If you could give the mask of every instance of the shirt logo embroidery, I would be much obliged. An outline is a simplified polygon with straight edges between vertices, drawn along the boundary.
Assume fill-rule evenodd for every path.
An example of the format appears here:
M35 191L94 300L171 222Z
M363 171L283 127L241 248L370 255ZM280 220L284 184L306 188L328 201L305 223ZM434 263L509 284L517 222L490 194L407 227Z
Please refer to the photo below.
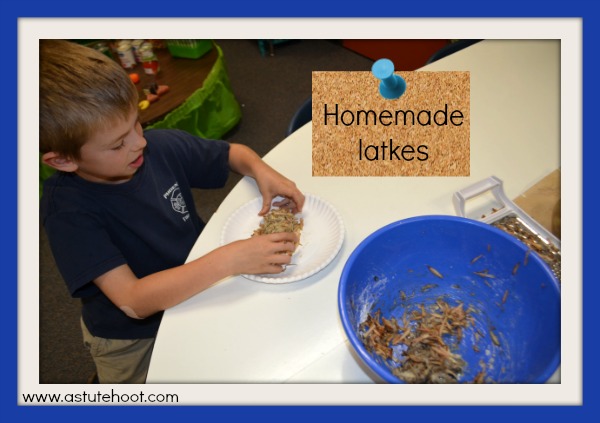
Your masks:
M170 199L172 206L173 209L178 212L182 214L188 213L187 212L187 208L184 200L179 188L176 188L176 189L172 191Z
M189 216L187 206L179 188L178 183L176 183L168 189L163 195L164 199L169 199L172 207L174 211L184 215L183 220L185 221L189 219Z

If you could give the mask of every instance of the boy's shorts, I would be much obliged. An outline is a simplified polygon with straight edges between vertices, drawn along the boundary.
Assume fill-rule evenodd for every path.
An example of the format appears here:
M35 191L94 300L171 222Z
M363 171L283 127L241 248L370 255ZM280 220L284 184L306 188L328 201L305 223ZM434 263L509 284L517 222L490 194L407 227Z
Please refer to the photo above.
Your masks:
M84 346L89 350L95 363L97 371L99 383L107 384L116 383L145 383L155 339L156 338L130 340L112 339L108 339L94 336L90 333L82 319L81 320Z

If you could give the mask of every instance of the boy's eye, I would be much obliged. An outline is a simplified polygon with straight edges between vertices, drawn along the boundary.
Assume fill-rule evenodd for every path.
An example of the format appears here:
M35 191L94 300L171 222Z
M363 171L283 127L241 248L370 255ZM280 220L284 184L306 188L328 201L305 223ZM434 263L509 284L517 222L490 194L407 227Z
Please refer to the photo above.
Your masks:
M112 148L112 150L118 150L124 147L124 140L122 140L120 144L117 146Z

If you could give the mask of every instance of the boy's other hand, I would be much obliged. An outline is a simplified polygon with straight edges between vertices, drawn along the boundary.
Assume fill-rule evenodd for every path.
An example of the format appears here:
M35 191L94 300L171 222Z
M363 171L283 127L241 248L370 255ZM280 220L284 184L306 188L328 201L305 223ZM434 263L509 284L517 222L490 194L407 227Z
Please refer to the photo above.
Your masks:
M236 241L228 245L230 249L235 249L231 253L232 268L235 270L235 274L276 274L281 273L285 270L285 266L291 263L293 253L299 240L297 235L293 233L278 233L272 234L255 236L246 240Z
M282 177L280 178L277 184L265 184L265 186L261 187L259 182L259 187L263 195L263 204L258 216L263 216L269 212L272 206L289 209L294 214L301 212L305 201L305 197L292 181ZM282 197L282 199L273 203L273 200L277 197Z

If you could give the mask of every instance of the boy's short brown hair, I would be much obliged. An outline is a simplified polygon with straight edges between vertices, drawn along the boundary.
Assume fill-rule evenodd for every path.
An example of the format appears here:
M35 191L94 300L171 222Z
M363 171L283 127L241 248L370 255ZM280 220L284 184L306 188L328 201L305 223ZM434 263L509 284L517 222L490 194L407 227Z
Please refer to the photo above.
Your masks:
M80 147L98 130L103 129L119 120L128 118L137 105L138 99L137 90L128 75L118 63L95 49L64 40L40 40L40 153L53 151L69 158L80 159Z

